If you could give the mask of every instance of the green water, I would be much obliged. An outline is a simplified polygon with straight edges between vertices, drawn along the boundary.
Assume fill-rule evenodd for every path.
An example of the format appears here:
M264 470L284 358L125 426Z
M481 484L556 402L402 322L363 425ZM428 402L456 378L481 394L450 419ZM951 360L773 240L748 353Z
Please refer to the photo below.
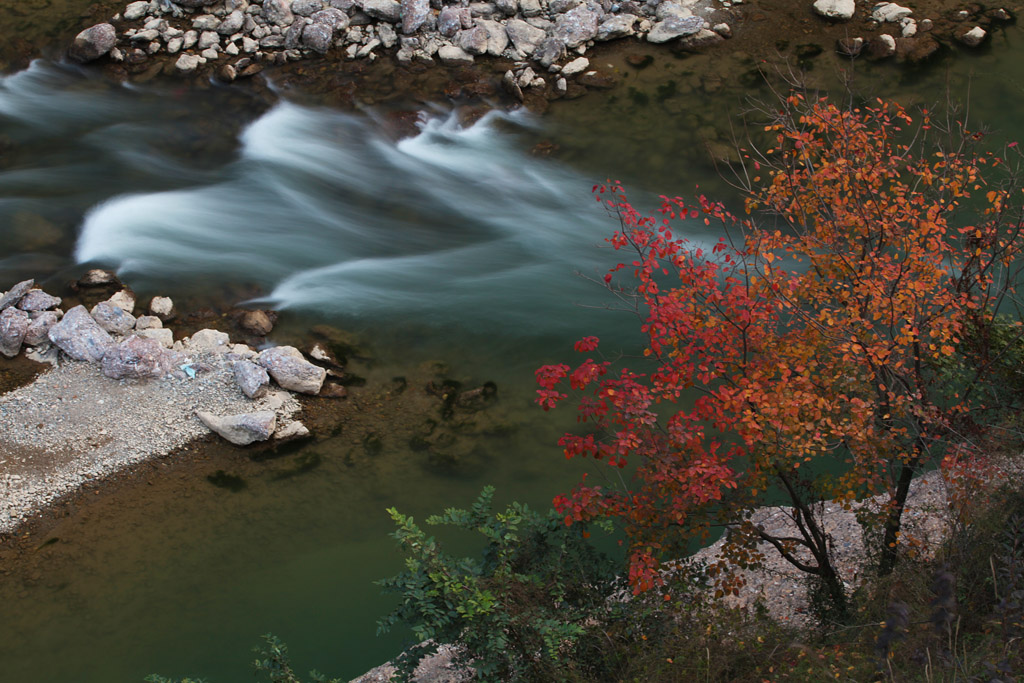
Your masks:
M420 518L449 505L468 506L484 484L497 484L499 503L516 498L541 507L578 480L581 464L563 460L554 442L573 423L571 414L545 414L531 404L532 370L542 363L568 358L572 340L593 331L618 346L633 345L635 324L628 316L573 306L590 295L571 270L595 271L611 257L593 247L614 224L570 206L589 207L589 184L610 176L624 180L645 202L659 193L688 193L697 182L710 196L733 196L704 153L705 143L727 145L747 96L758 89L750 58L724 53L679 59L658 54L654 65L638 72L624 64L626 50L612 51L606 64L623 80L619 89L556 105L545 116L507 134L498 126L485 144L455 135L418 149L415 165L380 167L408 185L396 188L388 225L364 225L366 242L386 232L386 243L444 240L482 260L477 270L464 274L427 247L370 273L383 281L402 266L423 279L382 292L345 273L314 281L337 289L337 306L319 314L299 304L285 312L277 339L303 333L314 323L329 322L363 338L369 359L350 368L368 381L348 401L309 417L319 438L298 452L271 453L211 445L190 466L161 461L108 496L87 496L37 540L59 539L21 556L1 555L0 679L15 681L136 681L149 672L201 675L213 682L249 680L249 649L263 632L273 632L290 644L297 666L352 677L390 657L404 644L404 634L375 638L375 620L390 606L371 581L401 569L384 509L393 505ZM5 123L20 152L0 178L4 284L32 268L57 287L79 270L72 257L73 241L89 209L124 192L153 193L234 182L236 191L255 181L232 139L252 114L232 123L230 91L130 91L85 81L90 101L111 111L42 130L23 122ZM859 90L919 105L971 96L971 118L1012 137L1024 95L1017 67L1024 55L1020 31L1011 28L980 54L959 54L927 70L904 70L891 65L857 65ZM299 227L270 249L280 257L282 273L196 267L186 275L130 269L124 278L142 292L171 294L187 306L229 303L274 290L284 276L324 265L300 253L287 263L288 242L304 236ZM484 153L500 157L495 173L524 168L544 181L518 185L515 173L491 189L473 186L498 213L521 226L529 244L499 239L505 222L470 218L451 202L401 204L423 176L443 190L444 175L418 163L441 148L473 159ZM472 387L490 379L499 385L499 400L487 410L444 425L437 400L422 389L443 376ZM81 150L145 118L160 119L147 147L124 135L113 156L91 161ZM39 246L10 229L17 211L41 216L61 234ZM811 72L813 85L834 88L840 63L826 53ZM429 419L442 423L434 452L409 447ZM327 202L356 181L327 179L304 195ZM193 245L184 235L160 248L183 264L191 263ZM434 291L447 273L465 288L418 300L418 290ZM221 140L225 166L195 156L212 140ZM233 492L208 481L218 470L241 479L245 487ZM541 214L544 187L573 197ZM581 231L562 235L548 221L560 212ZM550 157L538 160L527 152L540 140L558 146ZM165 95L179 111L165 119L151 111ZM69 89L63 74L31 104ZM190 143L152 150L171 132ZM360 206L376 207L384 200L363 190ZM113 129L105 120L116 112L135 111ZM529 268L512 271L506 259L517 252ZM341 142L350 129L326 113ZM129 249L113 265L146 255ZM350 258L343 248L324 263ZM395 376L405 377L406 390L398 394ZM173 177L158 164L175 161ZM99 178L96 168L123 174ZM385 246L372 257L394 256Z

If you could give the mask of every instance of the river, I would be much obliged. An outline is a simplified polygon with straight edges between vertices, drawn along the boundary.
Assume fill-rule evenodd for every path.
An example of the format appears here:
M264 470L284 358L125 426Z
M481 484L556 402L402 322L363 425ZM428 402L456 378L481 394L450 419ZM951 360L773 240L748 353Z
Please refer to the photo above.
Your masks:
M613 348L634 348L639 341L629 315L605 310L602 291L579 274L601 274L614 257L600 244L616 225L590 197L590 186L610 176L625 181L635 199L651 208L658 193L702 192L735 200L706 156L705 143L726 148L748 96L759 92L749 55L729 52L678 59L659 55L647 70L625 66L626 50L610 51L606 60L622 82L618 88L554 106L545 114L491 112L470 126L452 104L397 101L342 112L310 97L273 99L246 87L114 84L96 71L43 59L0 80L0 286L31 276L57 290L89 266L111 267L141 295L168 294L184 309L247 303L281 310L280 340L326 322L359 340L361 359L352 366L367 379L360 410L337 409L335 426L301 449L254 460L238 449L211 445L186 468L161 462L95 503L80 502L0 578L0 654L5 680L47 683L137 681L149 673L201 675L213 683L246 679L251 646L267 631L289 643L298 667L350 678L396 654L407 635L374 636L375 621L390 605L371 582L401 569L384 509L393 505L420 518L446 506L469 505L484 484L496 484L500 502L518 498L540 507L578 480L579 464L564 462L555 443L572 415L544 413L531 404L533 368L569 357L574 339L597 333ZM998 33L992 49L948 58L928 70L906 70L889 64L857 65L858 91L919 105L970 97L971 117L1009 139L1019 132L1024 90L1017 67L1024 55L1018 28ZM405 436L423 413L415 400L375 403L374 393L400 375L412 386L436 374L473 386L494 380L499 399L443 458L425 456ZM388 114L414 106L420 111L418 133L397 136ZM826 53L810 74L822 88L835 88L838 62ZM243 479L244 489L217 487L207 479L219 469ZM696 241L714 239L697 224L689 236Z

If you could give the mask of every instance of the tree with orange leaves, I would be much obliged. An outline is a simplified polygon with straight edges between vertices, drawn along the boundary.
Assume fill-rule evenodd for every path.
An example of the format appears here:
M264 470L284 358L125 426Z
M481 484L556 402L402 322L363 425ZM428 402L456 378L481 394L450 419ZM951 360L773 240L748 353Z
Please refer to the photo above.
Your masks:
M548 365L537 370L538 402L547 410L576 394L578 415L587 432L566 434L560 441L567 457L588 456L620 469L631 463L633 476L625 486L580 485L554 502L568 524L603 518L620 522L630 543L630 579L637 593L660 583L660 562L682 555L687 543L720 525L728 528L727 563L712 568L723 594L739 590L733 568L758 563L765 542L798 569L817 576L837 606L845 604L845 586L836 571L831 540L823 525L821 501L833 500L848 508L857 500L882 494L886 503L877 515L861 514L862 523L880 531L873 553L883 574L895 566L903 512L912 478L930 466L955 467L978 454L978 437L1002 409L1019 407L1021 395L1002 388L1009 352L1020 347L1023 331L1014 287L1019 278L1024 218L1019 168L1005 157L1021 158L1012 144L999 155L981 150L981 137L955 122L941 127L925 112L917 119L891 102L846 109L796 93L781 103L765 130L773 138L770 149L745 152L740 176L746 196L746 216L734 216L719 202L664 197L658 216L641 215L628 201L619 184L597 187L597 196L621 221L610 245L629 256L606 273L603 285L638 314L646 340L641 368L623 369L599 357L596 337L578 341L575 350L588 357L576 366ZM750 511L767 498L783 499L796 532L782 536L750 522ZM672 232L699 218L721 226L725 235L715 246L701 247Z

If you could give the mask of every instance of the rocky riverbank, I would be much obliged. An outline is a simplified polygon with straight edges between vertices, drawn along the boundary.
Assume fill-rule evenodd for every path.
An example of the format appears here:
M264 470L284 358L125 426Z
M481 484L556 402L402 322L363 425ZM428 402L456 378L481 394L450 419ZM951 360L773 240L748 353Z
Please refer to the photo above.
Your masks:
M503 0L448 3L436 0L188 0L175 4L166 0L136 0L109 21L87 28L72 43L68 55L82 62L102 59L125 64L130 70L174 74L212 74L224 82L255 75L269 65L280 65L312 56L335 55L346 61L371 61L385 57L409 68L436 65L465 68L479 59L490 60L503 69L503 88L520 102L532 95L549 99L578 96L588 88L608 88L610 79L584 55L601 44L622 38L662 46L678 53L706 51L766 18L758 3L741 0ZM922 62L955 45L975 48L985 43L994 27L1013 20L1012 10L946 0L926 0L917 8L894 3L858 4L851 0L815 0L798 19L802 33L810 23L831 45L813 44L816 50L832 48L844 56ZM813 57L810 42L797 58Z
M300 407L293 393L344 395L344 387L326 380L329 372L337 379L340 370L325 348L313 347L324 367L309 360L295 347L278 346L257 350L245 344L231 344L229 334L208 328L179 339L163 322L174 316L173 301L155 296L149 305L149 315L134 316L136 302L130 290L120 289L88 310L83 304L62 312L60 298L43 292L30 280L16 284L0 298L0 351L10 359L23 351L28 358L54 365L31 383L0 397L0 479L4 494L0 506L0 534L7 533L48 504L83 485L141 461L171 452L212 431L238 446L265 440L304 437L310 432L293 417ZM261 334L271 331L268 314L255 311L242 322ZM111 275L94 270L79 282L85 287L116 284Z

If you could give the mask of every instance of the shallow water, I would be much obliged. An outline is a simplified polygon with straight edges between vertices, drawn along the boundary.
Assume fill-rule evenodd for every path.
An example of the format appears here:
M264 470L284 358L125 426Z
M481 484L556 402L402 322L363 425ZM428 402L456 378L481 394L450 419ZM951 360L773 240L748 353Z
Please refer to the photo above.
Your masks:
M290 643L300 668L352 677L395 653L404 636L374 637L374 622L389 606L370 581L400 569L384 508L394 505L421 518L448 505L468 505L486 482L499 485L499 497L544 505L578 478L579 468L562 460L554 443L571 415L545 414L530 404L532 369L545 362L567 359L574 338L596 332L614 348L636 344L635 323L625 314L587 308L607 303L598 288L576 275L603 273L613 255L597 247L615 225L588 196L593 183L610 176L627 181L634 198L650 206L658 192L688 193L696 182L711 195L727 196L727 185L705 158L705 143L727 144L745 97L757 87L748 57L740 56L663 57L642 72L623 65L621 50L607 58L624 83L618 90L557 105L546 116L491 114L467 130L447 107L424 107L420 134L396 141L377 110L354 113L286 102L270 108L246 89L111 85L86 72L44 61L0 80L0 251L0 285L33 275L58 289L88 265L114 266L139 293L168 293L186 306L234 304L252 298L285 311L279 338L325 321L361 337L372 360L353 367L368 380L334 416L317 416L320 440L301 451L254 459L243 450L215 446L192 468L163 464L94 505L82 501L46 536L60 540L41 547L0 579L0 660L12 681L133 681L155 670L168 675L198 674L219 682L245 679L249 648L268 630ZM1023 56L1019 30L998 35L996 50L912 73L887 65L864 67L857 76L866 91L926 104L971 89L973 117L1012 133L1024 94L1015 66ZM499 385L498 403L449 431L453 443L423 453L409 444L440 408L421 388L436 375L432 359L448 365L439 375L473 386L491 379ZM245 479L242 491L218 488L206 479L220 470ZM831 84L836 65L824 57L810 75ZM530 153L540 141L555 152L546 157ZM391 380L405 376L409 387L400 396ZM696 226L692 239L711 239Z

